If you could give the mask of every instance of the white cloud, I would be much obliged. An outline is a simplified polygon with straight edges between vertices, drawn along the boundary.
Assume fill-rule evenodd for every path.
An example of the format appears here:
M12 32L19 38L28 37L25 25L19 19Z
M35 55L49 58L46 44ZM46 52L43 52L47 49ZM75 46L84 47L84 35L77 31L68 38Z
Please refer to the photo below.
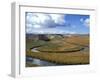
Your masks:
M81 17L80 22L83 22L85 20L82 18Z
M27 13L26 18L26 23L27 21L26 26L29 27L27 26L32 25L33 28L40 28L49 27L50 28L55 27L59 25L60 27L60 25L64 25L65 23L65 21L64 17L66 17L62 14L63 15L57 14L51 14L37 13Z
M66 29L66 30L61 29L59 28L60 29L52 28L43 28L45 29L41 28L43 29L39 28L40 29L36 28L35 29L31 27L27 29L27 33L42 34L75 34L77 32L73 31L70 31Z
M84 20L84 26L85 24L88 28L90 25L90 19L88 18Z
M39 25L35 25L32 27L37 28L41 28L41 26Z
M66 29L65 32L63 28L63 30L59 29L57 30L55 27L59 28L64 27L70 27L70 25L67 21L66 23L65 16L66 15L60 14L52 14L38 13L27 13L26 18L26 25L27 29L26 27L27 31L26 29L27 33L35 33L33 34L37 33L41 34L45 33L49 33L54 34L52 33L57 34L55 33L63 34L72 33L76 33L72 31L67 31ZM77 26L72 26L74 28Z
M80 22L82 22L84 26L89 27L90 25L90 19L88 18L84 19L82 18L81 17Z
M50 15L54 21L55 23L63 25L61 24L65 24L65 22L66 22L64 18L65 18L65 15L61 14L50 14Z

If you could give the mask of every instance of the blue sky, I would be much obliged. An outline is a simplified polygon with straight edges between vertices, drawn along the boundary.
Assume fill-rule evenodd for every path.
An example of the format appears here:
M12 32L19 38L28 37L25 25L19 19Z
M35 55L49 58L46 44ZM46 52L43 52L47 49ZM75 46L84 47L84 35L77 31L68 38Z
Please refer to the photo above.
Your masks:
M90 23L90 19L89 15L85 15L73 14L61 14L45 13L38 13L26 12L26 24L25 22L26 28L26 33L41 34L87 34L89 33Z

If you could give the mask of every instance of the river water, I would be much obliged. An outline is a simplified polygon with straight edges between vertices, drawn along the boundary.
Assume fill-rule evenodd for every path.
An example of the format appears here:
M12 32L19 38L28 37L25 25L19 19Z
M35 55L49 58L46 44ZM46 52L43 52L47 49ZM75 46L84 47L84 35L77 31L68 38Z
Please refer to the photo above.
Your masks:
M27 57L26 60L28 62L32 62L30 63L42 66L54 66L58 64L54 63L51 62L38 59L29 57Z
M26 57L26 61L28 62L32 62L30 63L42 66L54 66L58 64L47 61L41 60L36 58ZM89 47L85 47L81 50L79 51L84 51L84 52L89 50ZM36 49L38 48L33 48L31 51L36 52L40 52Z

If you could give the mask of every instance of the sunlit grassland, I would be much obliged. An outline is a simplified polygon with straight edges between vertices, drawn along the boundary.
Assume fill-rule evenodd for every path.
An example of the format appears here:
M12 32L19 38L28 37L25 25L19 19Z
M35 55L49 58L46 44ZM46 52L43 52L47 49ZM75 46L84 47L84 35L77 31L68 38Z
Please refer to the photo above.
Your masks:
M89 46L89 36L73 36L69 38L64 38L65 40L66 41L70 43L76 44L84 46Z
M59 64L64 65L73 64L71 65L76 64L89 64L90 61L89 60L89 36L73 36L69 37L59 38L58 37L46 42L47 41L39 40L26 40L26 56L39 59L42 60L43 60ZM32 53L31 48L34 47L37 46L41 46L36 49L40 52L33 52ZM88 49L85 51L81 49L84 49L86 47L88 47ZM28 65L32 66L36 66L38 65L33 65L28 63Z
M88 53L84 53L83 51L83 53L81 52L67 53L45 53L39 52L37 53L29 51L27 52L27 56L29 56L34 58L38 58L39 59L48 61L60 64L88 64L89 62L89 54Z

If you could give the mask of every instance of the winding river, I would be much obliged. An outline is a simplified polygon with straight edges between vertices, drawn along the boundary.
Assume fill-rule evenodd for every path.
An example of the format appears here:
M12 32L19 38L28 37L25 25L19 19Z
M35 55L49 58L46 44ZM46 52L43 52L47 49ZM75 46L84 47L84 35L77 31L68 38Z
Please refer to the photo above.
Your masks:
M26 58L27 62L32 62L30 63L35 64L41 66L54 66L58 64L54 63L42 60L34 58L28 57Z
M54 66L58 64L47 61L42 60L35 58L27 57L26 60L28 62L32 62L30 63L42 66ZM89 51L89 47L85 47L82 49L79 50L81 51ZM32 49L30 50L34 52L39 52L36 47Z

